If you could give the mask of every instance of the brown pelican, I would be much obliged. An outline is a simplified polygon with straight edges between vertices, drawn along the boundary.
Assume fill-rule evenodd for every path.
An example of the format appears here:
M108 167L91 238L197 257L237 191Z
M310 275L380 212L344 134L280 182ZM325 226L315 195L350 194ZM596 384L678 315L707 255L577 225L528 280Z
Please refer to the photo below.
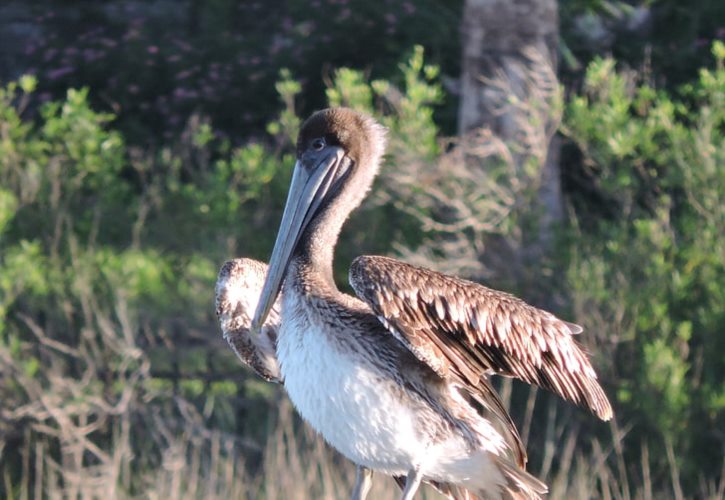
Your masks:
M280 325L280 298L278 297L263 325L259 335L252 335L250 331L252 316L261 292L267 270L267 264L248 258L239 258L225 262L219 271L215 292L216 313L219 319L224 338L240 360L262 378L270 382L283 383L276 352L277 337ZM352 496L353 500L363 500L369 491L372 471L357 465L356 482ZM403 478L396 478L400 485Z
M276 353L285 387L298 412L338 451L364 468L406 478L402 500L412 500L422 480L442 486L454 498L537 498L548 490L544 484L525 471L526 453L517 432L488 378L491 373L509 376L550 389L561 397L586 407L606 421L613 412L585 353L571 337L582 330L512 296L466 281L383 257L365 256L355 259L350 270L350 282L358 298L341 293L333 280L333 252L342 224L363 199L377 173L385 145L385 129L369 117L342 107L315 112L301 127L297 144L297 158L286 205L265 281L252 323L252 330L259 332L284 285Z

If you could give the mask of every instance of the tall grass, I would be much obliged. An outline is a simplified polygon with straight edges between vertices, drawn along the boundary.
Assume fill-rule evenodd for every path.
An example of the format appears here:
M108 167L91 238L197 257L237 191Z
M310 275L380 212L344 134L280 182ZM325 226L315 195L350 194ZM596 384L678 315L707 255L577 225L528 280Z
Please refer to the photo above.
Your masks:
M56 499L79 498L144 498L169 500L214 499L312 499L331 500L347 498L352 490L355 472L353 466L324 444L322 440L297 419L289 401L283 398L275 410L277 422L264 447L261 463L252 463L245 453L245 446L215 430L201 430L189 424L181 433L167 435L159 450L161 460L153 467L135 474L133 462L143 458L135 456L129 441L128 419L122 419L114 431L111 446L107 452L107 462L78 467L78 456L69 455L58 462L50 451L52 444L49 440L40 440L29 431L23 438L21 484L11 485L8 472L4 466L5 492L16 492L8 498L43 498ZM577 428L565 430L564 423L548 426L544 457L533 472L549 483L551 500L596 498L622 500L685 499L679 482L676 461L671 459L670 477L665 480L652 478L649 469L649 451L646 445L641 448L640 475L626 474L630 464L623 463L621 447L627 432L614 422L610 425L611 439L608 443L593 441L590 454L583 453L578 446L581 436ZM371 499L396 499L400 492L391 478L375 475ZM720 500L725 492L725 481L702 482L696 498ZM443 498L429 487L423 487L420 499ZM556 420L556 405L550 405L551 420ZM550 466L556 460L561 465L555 469Z

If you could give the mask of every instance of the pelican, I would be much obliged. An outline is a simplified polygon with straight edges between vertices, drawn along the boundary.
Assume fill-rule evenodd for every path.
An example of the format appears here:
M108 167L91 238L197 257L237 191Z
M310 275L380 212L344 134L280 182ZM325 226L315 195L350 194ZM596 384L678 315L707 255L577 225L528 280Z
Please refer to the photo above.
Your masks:
M252 318L263 284L267 269L267 264L248 258L239 258L225 262L220 269L215 289L215 299L216 311L224 337L241 362L249 367L260 377L269 382L281 384L283 380L280 370L276 352L277 337L280 326L280 296L274 303L259 335L252 335L250 329ZM352 496L353 500L364 500L371 486L372 471L357 465L356 472L356 481ZM398 484L402 484L402 478L396 477Z
M538 498L548 491L546 485L525 470L526 454L521 438L488 378L493 374L512 377L549 389L565 399L585 407L605 421L613 416L611 406L584 351L572 337L582 329L509 295L472 282L413 266L384 256L362 256L354 259L348 276L357 298L340 292L333 278L333 252L343 223L363 199L377 174L385 147L385 129L370 117L345 108L331 108L313 114L301 127L297 143L297 155L285 209L251 327L255 335L264 331L264 325L282 291L276 352L280 378L297 411L332 446L365 471L376 471L405 479L401 500L412 500L422 482L432 483L453 498ZM371 475L365 474L360 491L366 491Z

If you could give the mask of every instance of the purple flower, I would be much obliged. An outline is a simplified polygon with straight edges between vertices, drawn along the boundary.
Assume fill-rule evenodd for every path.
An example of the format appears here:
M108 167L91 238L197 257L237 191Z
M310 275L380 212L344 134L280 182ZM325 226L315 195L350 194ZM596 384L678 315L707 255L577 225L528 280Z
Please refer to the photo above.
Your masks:
M88 62L92 62L100 58L102 54L102 52L92 49L84 49L83 52L83 56L84 60Z
M56 80L67 74L73 72L73 68L69 67L61 67L48 71L47 76L50 80Z
M180 39L177 38L172 41L182 50L185 51L189 51L193 48L189 44Z
M108 48L113 48L117 46L117 41L109 38L102 38L100 41L101 44Z
M198 92L181 87L174 89L174 97L178 99L190 99L198 97Z
M57 53L57 50L53 48L49 48L49 49L45 51L43 59L47 62L54 58Z
M154 54L158 53L159 49L157 46L153 45L152 45L147 48L148 53L153 54Z

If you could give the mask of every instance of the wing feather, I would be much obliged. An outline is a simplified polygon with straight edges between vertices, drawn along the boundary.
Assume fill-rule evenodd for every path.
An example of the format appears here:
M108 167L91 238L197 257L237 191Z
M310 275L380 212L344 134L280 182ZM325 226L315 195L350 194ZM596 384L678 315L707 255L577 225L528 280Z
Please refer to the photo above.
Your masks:
M232 349L243 363L251 368L261 377L271 382L283 383L279 364L276 355L276 343L280 322L280 299L278 298L262 328L262 332L257 336L250 331L252 317L262 288L267 270L267 264L246 258L227 260L220 270L215 290L216 311L224 337Z
M552 314L529 305L512 295L490 289L479 284L410 265L390 258L377 256L361 256L354 261L350 270L350 282L358 297L367 302L385 327L417 357L445 379L455 374L475 387L490 372L512 377L549 389L565 399L585 407L604 420L611 418L612 409L586 353L573 337L582 331L580 326L560 320Z

